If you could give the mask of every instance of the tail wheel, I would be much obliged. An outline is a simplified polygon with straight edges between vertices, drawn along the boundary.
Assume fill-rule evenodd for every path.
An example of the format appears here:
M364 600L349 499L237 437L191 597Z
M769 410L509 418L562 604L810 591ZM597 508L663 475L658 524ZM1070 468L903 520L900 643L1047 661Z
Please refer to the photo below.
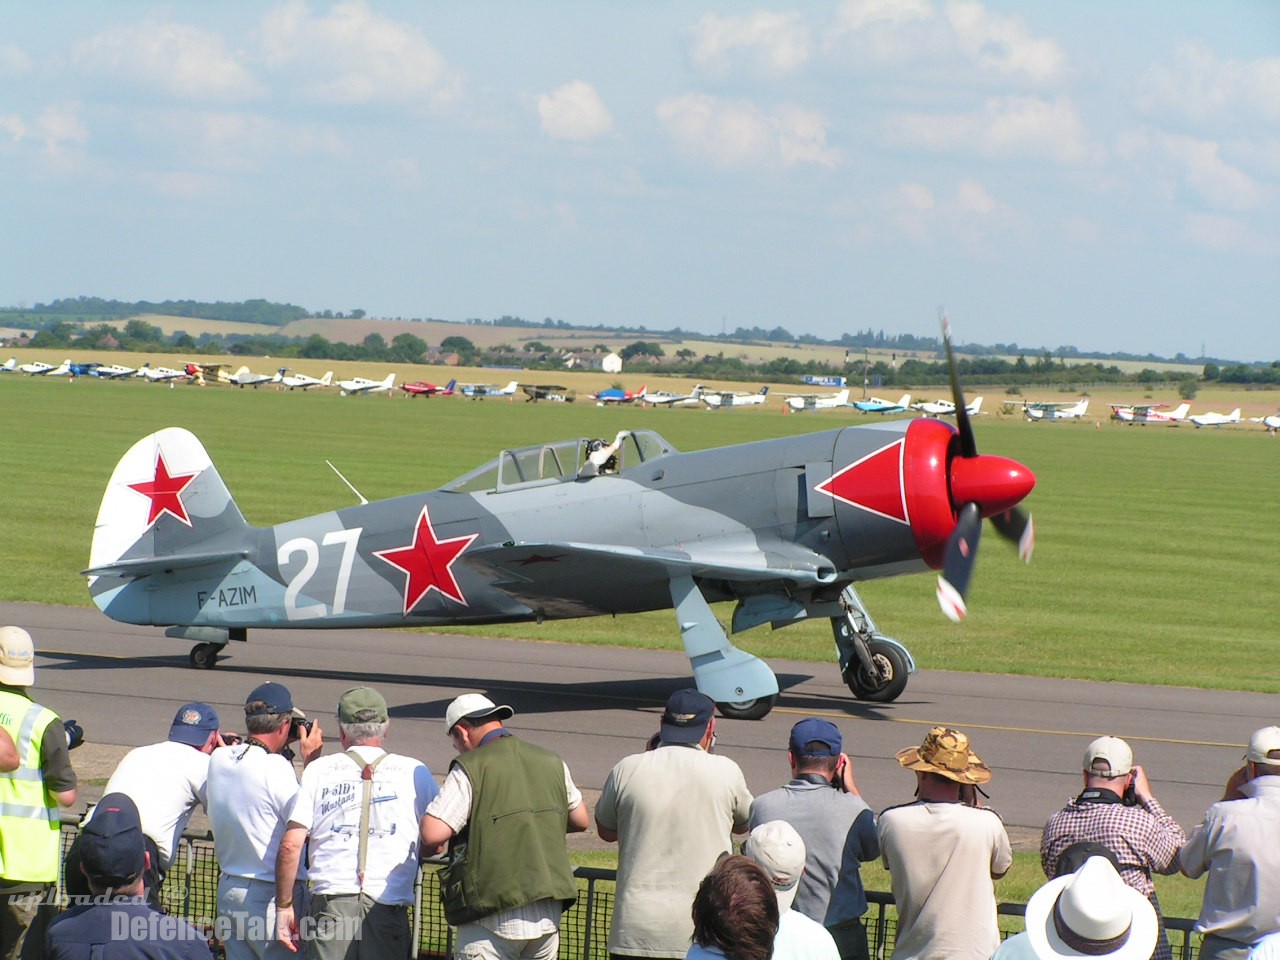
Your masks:
M867 644L872 659L880 673L880 677L872 677L864 667L855 660L845 676L848 687L857 699L873 702L890 702L896 700L905 689L909 677L908 664L900 651L893 645L878 637L873 637Z
M763 719L773 708L777 699L777 694L770 696L735 702L719 702L716 706L721 716L730 719L755 720Z

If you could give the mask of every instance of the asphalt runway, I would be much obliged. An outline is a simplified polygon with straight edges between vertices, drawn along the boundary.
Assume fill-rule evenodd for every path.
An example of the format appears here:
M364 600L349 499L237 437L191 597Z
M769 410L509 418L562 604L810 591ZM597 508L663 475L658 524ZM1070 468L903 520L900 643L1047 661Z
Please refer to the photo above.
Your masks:
M308 630L250 631L250 642L233 644L215 670L197 671L187 665L188 643L163 637L163 630L117 624L93 609L0 603L0 623L21 624L31 632L37 648L36 699L82 723L92 744L127 747L162 740L180 703L202 699L217 708L226 728L241 730L244 696L266 678L281 681L336 742L336 700L342 691L358 683L377 687L391 705L390 749L421 758L440 779L453 755L441 721L448 702L462 692L479 691L514 707L513 731L564 756L591 805L614 762L641 748L657 727L667 694L692 682L684 654L380 630ZM910 800L915 778L893 759L898 749L919 743L932 724L946 724L969 733L974 749L994 770L989 799L1023 847L1034 842L1046 817L1079 790L1083 748L1095 735L1114 734L1128 739L1164 807L1188 830L1195 825L1240 761L1251 730L1280 720L1280 695L932 671L915 674L899 702L882 705L855 702L840 681L835 665L773 660L784 693L770 716L759 722L718 720L718 751L741 764L753 794L773 789L788 778L786 750L789 726L806 715L827 716L841 728L860 791L874 810Z

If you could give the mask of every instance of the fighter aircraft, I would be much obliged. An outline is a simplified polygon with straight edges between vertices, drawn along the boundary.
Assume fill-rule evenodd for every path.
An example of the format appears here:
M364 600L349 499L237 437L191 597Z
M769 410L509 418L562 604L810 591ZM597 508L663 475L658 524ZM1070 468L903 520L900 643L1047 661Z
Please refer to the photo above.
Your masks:
M1166 404L1161 403L1149 404L1111 404L1112 418L1131 424L1133 423L1144 424L1151 422L1158 422L1176 424L1185 419L1190 409L1189 403L1184 402L1172 411L1165 412Z
M410 382L401 385L401 390L411 397L422 396L430 397L435 396L452 396L457 385L456 379L451 379L446 385L441 386L422 380Z
M850 392L847 388L833 394L818 394L784 395L784 403L789 409L797 411L831 409L848 405L847 403Z
M512 380L506 386L499 388L495 385L489 384L464 384L459 388L464 396L470 399L483 399L496 396L513 396L518 386L518 381Z
M282 383L287 369L281 366L274 375L269 375L253 373L248 366L241 366L233 376L232 381L235 385L241 388L250 386L256 389L261 385L269 383L274 384Z
M1024 405L1023 412L1029 421L1048 421L1072 419L1080 419L1085 416L1089 402L1088 398L1083 398L1076 402L1032 402Z
M137 368L131 368L118 364L108 364L106 365L100 365L95 372L94 375L101 379L122 379L134 376L137 372Z
M704 389L701 399L709 408L716 409L728 407L760 405L764 404L770 387L765 386L755 393L730 391L716 391Z
M585 437L502 451L495 459L435 490L342 508L265 529L247 524L200 441L183 428L166 428L135 443L115 466L98 512L86 574L92 599L109 617L125 623L168 626L167 635L197 643L190 655L192 666L211 668L228 641L244 641L252 628L432 627L586 617L672 608L697 684L730 717L759 718L770 711L780 689L770 667L732 644L708 603L736 600L731 631L830 617L845 682L860 699L889 702L901 694L915 665L903 644L879 633L853 587L856 581L941 567L937 596L948 616L961 618L984 516L1029 560L1034 528L1018 507L1036 481L1022 463L978 453L957 378L952 385L961 409L955 425L927 419L889 421L682 454L650 429L618 434L608 464L590 458Z
M328 387L332 385L333 371L327 371L320 379L305 374L299 373L284 376L281 383L291 391L295 389L301 389L305 391L313 387Z
M1232 424L1239 423L1241 419L1241 409L1237 407L1229 414L1223 414L1212 412L1187 417L1188 421L1192 423L1198 428L1206 426L1220 427L1225 424Z
M355 377L348 380L338 381L337 385L340 389L340 395L344 396L353 395L362 395L381 392L389 392L393 389L396 376L394 372L387 375L383 381L377 381L359 377Z
M706 388L701 384L697 384L688 394L681 394L665 390L650 392L646 391L643 396L639 398L644 405L653 406L660 406L670 409L675 407L694 406L699 406L702 394Z
M647 385L643 385L638 391L633 392L620 388L608 388L588 395L599 404L622 403L631 403L644 398L647 390Z
M930 417L955 415L957 408L953 401L943 399L935 401L923 401L909 405L911 409L916 410ZM976 416L980 411L984 397L978 396L964 408L968 416Z
M521 390L526 394L527 402L535 402L539 400L548 400L554 402L575 402L577 392L562 385L546 384L521 384Z
M853 406L861 412L884 414L901 413L909 409L911 401L911 395L907 392L896 402L874 397L854 402Z

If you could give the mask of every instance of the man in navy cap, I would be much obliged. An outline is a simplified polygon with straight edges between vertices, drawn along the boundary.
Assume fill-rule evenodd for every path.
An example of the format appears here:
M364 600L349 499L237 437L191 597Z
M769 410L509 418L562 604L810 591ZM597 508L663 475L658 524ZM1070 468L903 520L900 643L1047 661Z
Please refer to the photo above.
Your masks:
M701 882L723 853L732 853L732 832L746 832L752 799L741 770L733 760L712 754L715 738L714 701L694 688L673 692L665 707L656 748L621 759L608 775L594 813L600 838L620 843L615 908L608 946L611 957L684 958L694 928L690 908Z
M807 718L792 726L788 754L792 778L786 785L755 798L751 812L751 828L776 820L788 822L804 840L805 868L794 903L794 909L825 926L834 938L843 960L866 960L869 953L862 918L868 907L857 864L880 856L874 814L860 796L854 779L852 763L842 749L842 737L836 725L822 718Z
M95 808L95 816L83 826L79 839L81 869L94 898L71 908L51 922L45 935L44 955L53 960L210 960L211 954L206 937L184 920L158 913L143 898L144 873L149 859L137 807L125 793L107 793Z
M123 793L133 800L139 812L149 861L144 882L148 902L160 909L159 888L170 865L179 841L196 807L207 809L206 786L211 752L224 744L220 734L218 713L210 706L200 701L181 705L175 714L166 740L133 749L123 757L105 786L105 793ZM79 869L80 841L78 837L68 852L64 873L66 892L73 898L89 894L88 886Z
M295 708L289 690L281 684L267 681L250 692L245 705L246 739L241 743L216 749L210 758L208 780L208 810L221 872L217 901L220 938L225 942L227 960L292 958L295 954L276 938L275 868L278 850L299 787L288 745L297 741L305 765L320 755L323 744L320 726ZM292 896L277 904L282 908L294 905Z

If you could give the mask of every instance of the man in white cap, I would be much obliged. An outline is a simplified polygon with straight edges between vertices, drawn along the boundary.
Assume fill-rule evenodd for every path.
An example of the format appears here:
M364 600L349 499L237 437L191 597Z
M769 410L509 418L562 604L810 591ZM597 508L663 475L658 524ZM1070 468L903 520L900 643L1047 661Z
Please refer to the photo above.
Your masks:
M562 912L576 900L577 888L564 839L565 833L586 831L590 817L566 764L556 754L515 737L502 724L515 713L509 705L497 705L483 694L469 693L454 699L445 712L446 731L457 753L438 796L428 806L420 825L423 856L430 856L448 844L448 863L441 871L441 896L447 921L457 928L455 956L462 958L555 960L559 945L559 923Z
M801 878L805 871L806 853L804 842L794 827L781 819L762 823L752 829L743 845L742 852L762 867L769 876L778 900L779 926L774 942L772 960L839 960L839 952L833 937L822 924L793 909Z
M1068 848L1083 841L1101 844L1115 856L1123 881L1149 899L1160 918L1160 910L1152 878L1153 874L1169 875L1178 872L1178 851L1187 838L1182 828L1166 813L1154 796L1143 767L1134 764L1132 751L1126 740L1107 735L1091 741L1083 756L1083 792L1050 817L1043 830L1040 852L1043 871L1051 879L1061 874L1057 861ZM1172 952L1161 920L1154 960L1171 960Z
M1012 864L1011 842L997 813L982 806L979 785L989 782L993 773L971 749L966 734L946 727L933 727L919 747L907 747L896 755L900 765L916 772L917 800L888 809L880 814L877 824L883 863L890 872L891 886L899 917L893 960L911 960L918 957L946 957L950 960L986 960L1000 944L993 880L1003 876Z
M25 943L27 955L39 954L50 911L39 906L59 878L61 809L75 804L77 780L67 751L83 741L83 732L75 721L63 721L51 710L33 701L26 689L34 683L34 646L28 631L16 626L0 626L0 726L16 747L20 763L0 774L0 960L14 960L22 954Z
M1280 726L1266 726L1253 732L1242 765L1228 779L1222 800L1211 806L1178 855L1183 874L1194 879L1207 873L1202 908L1194 930L1204 936L1199 957L1205 960L1243 960L1261 939L1280 930L1280 812Z
M1158 933L1158 919L1154 908L1142 894L1125 884L1111 863L1103 857L1090 857L1076 872L1064 874L1046 883L1032 895L1025 908L1025 932L1009 937L993 955L992 960L1087 960L1092 957L1113 960L1147 960L1156 944Z

